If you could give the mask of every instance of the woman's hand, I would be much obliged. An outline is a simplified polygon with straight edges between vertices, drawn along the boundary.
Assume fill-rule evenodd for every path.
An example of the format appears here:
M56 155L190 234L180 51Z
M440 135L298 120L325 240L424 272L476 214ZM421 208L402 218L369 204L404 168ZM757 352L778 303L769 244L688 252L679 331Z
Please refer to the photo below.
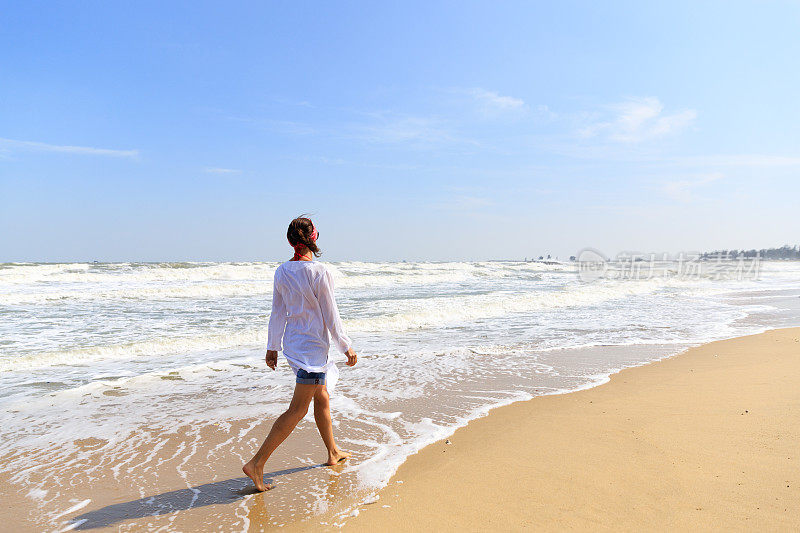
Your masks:
M276 370L278 352L273 350L267 350L265 359L266 363L272 370Z
M352 367L353 366L357 363L357 355L352 348L349 348L345 354L347 357L347 365Z

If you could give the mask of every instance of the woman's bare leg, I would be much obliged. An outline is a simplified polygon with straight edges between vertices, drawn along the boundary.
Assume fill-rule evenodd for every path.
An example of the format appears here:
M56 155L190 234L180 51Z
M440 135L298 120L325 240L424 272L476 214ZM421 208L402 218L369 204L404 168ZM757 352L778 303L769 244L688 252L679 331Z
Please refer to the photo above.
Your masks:
M273 487L265 485L263 478L263 471L265 464L272 453L289 435L306 414L310 403L317 389L323 387L319 385L307 384L296 384L293 397L288 409L276 419L267 437L253 458L242 469L245 474L252 479L257 490L264 491Z
M329 397L326 386L323 385L318 387L314 395L314 418L320 434L328 451L328 457L325 465L334 465L350 456L350 454L342 451L337 447L333 436L332 419L330 409Z

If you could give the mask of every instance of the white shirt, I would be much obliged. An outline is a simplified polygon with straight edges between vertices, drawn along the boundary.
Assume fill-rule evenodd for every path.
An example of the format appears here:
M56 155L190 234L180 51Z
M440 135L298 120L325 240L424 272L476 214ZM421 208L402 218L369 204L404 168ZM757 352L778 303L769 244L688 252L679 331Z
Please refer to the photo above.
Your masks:
M268 350L282 351L295 373L300 369L310 372L326 372L328 392L332 392L338 378L338 370L334 362L328 360L329 333L338 349L344 354L352 346L352 340L345 334L334 296L332 275L323 264L312 261L289 261L280 265L275 271L272 308L268 330Z

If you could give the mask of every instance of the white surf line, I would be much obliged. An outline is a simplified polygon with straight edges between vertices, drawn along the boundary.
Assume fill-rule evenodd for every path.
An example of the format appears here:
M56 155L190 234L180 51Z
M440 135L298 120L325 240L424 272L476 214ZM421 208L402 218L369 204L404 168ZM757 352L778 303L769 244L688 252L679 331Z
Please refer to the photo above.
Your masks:
M93 500L87 499L74 505L68 509L52 517L53 520L74 512L83 508L87 506Z
M48 464L40 464L22 470L11 476L10 480L15 483L25 482L29 481L27 475L43 468Z
M110 469L115 480L119 481L119 474L121 469L126 466L130 465L137 457L135 451L131 450L124 450L117 455L117 462L115 462L114 466ZM128 454L128 458L123 460L121 459L125 457L126 452ZM130 472L130 467L125 471Z
M148 455L139 463L135 465L131 465L129 469L131 471L137 468L143 467L152 461L162 447L163 447L167 444L167 440L160 440L152 449ZM144 468L143 472L145 472L152 467L148 466Z
M62 533L68 531L73 530L78 527L84 523L88 521L88 519L82 519L77 521L58 531L58 533Z
M233 435L228 439L216 445L208 451L208 455L211 456L215 454L217 450L222 449L228 450L232 443L240 441L242 437L251 431L257 426L264 422L260 419L255 419L243 428L239 430L238 435ZM230 424L226 425L230 428Z
M191 436L192 440L189 453L183 456L182 460L180 462L175 468L176 472L180 475L187 487L192 493L192 499L187 509L184 510L192 509L200 494L200 490L192 486L189 480L188 475L183 469L183 466L196 455L201 438L198 430L191 430L187 432L187 436ZM170 519L170 523L172 523L172 519Z
M158 462L156 466L160 466L164 463L170 462L180 455L186 447L185 440L176 447L176 451L168 458L159 458Z
M257 496L259 494L254 494L244 498L237 506L234 512L234 514L237 518L241 519L242 524L242 528L240 531L244 533L248 532L250 528L250 520L248 514L248 501L253 497ZM240 514L240 511L244 511L244 514Z

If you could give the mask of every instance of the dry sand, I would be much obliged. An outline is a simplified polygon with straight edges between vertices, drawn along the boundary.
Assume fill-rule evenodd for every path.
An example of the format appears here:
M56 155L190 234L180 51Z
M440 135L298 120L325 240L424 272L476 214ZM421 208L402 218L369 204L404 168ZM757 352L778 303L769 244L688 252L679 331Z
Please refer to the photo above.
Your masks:
M378 503L362 507L359 515L346 523L345 531L549 530L743 530L800 531L800 329L794 328L707 344L670 359L622 371L601 387L564 395L543 397L501 408L459 430L448 441L429 446L403 464Z

